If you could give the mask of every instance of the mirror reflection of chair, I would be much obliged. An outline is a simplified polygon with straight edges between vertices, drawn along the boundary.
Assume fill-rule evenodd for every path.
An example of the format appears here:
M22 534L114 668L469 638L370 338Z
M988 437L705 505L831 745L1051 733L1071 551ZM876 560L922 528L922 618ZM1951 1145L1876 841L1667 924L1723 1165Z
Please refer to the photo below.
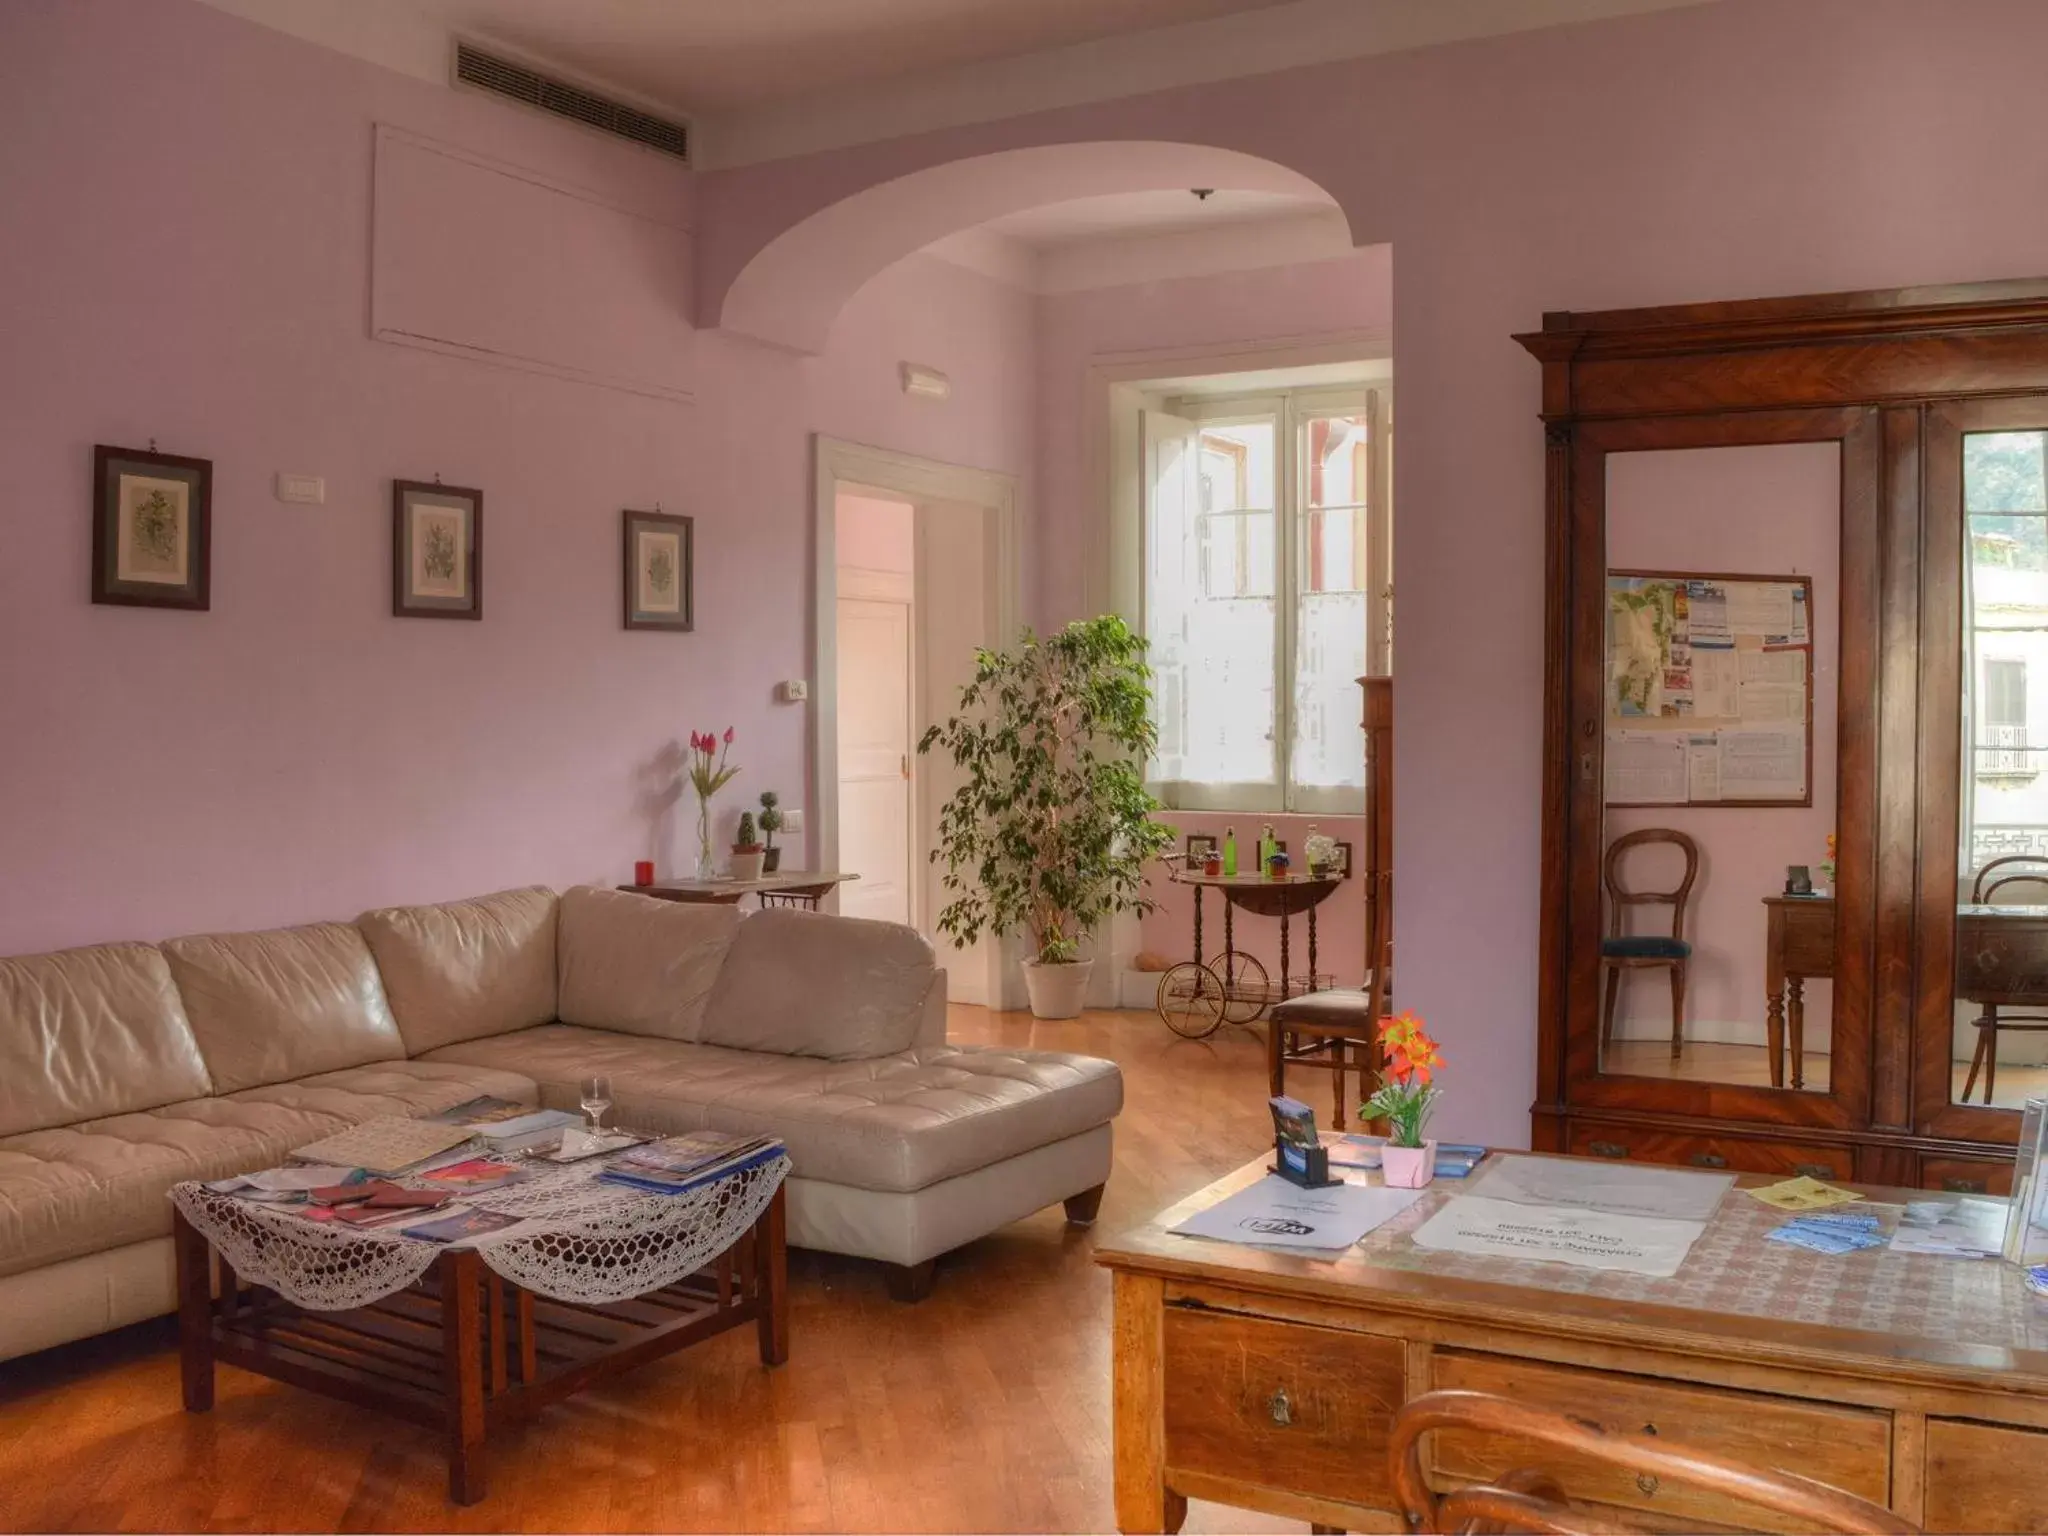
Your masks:
M1685 833L1669 828L1646 828L1617 837L1607 848L1603 863L1603 877L1609 904L1609 932L1600 945L1600 961L1604 975L1602 1049L1612 1048L1622 976L1628 970L1664 967L1669 969L1672 1004L1671 1057L1676 1061L1682 1053L1687 966L1693 947L1683 938L1685 909L1699 869L1699 845ZM1664 890L1630 890L1622 884L1620 866L1624 855L1633 848L1660 843L1676 845L1684 855L1683 876L1675 888ZM1668 906L1671 910L1670 934L1628 934L1627 909L1636 906Z
M1967 1103L1981 1070L1984 1077L1984 1104L1993 1103L1999 1032L2004 1029L2028 1034L2048 1031L2048 1013L2002 1014L1997 1001L1983 1001L1974 1024L1978 1032L1972 1059L1960 1101ZM1989 861L1978 870L1972 886L1971 905L1997 904L1999 890L2031 885L2035 890L2006 897L2008 903L2031 905L2048 904L2048 857L2024 854L2003 856ZM2023 903L2017 899L2022 895L2031 897ZM2048 1002L2048 988L2044 988L2043 999Z
M1686 1447L1655 1433L1619 1433L1585 1418L1473 1390L1440 1390L1411 1399L1394 1417L1388 1447L1390 1480L1409 1529L1425 1533L1537 1531L1576 1536L1619 1536L1642 1529L1686 1528L1659 1521L1645 1527L1619 1523L1613 1510L1585 1508L1571 1501L1555 1474L1538 1467L1517 1467L1489 1481L1439 1494L1424 1471L1424 1435L1451 1433L1548 1453L1557 1466L1579 1476L1631 1478L1644 1491L1688 1489L1780 1517L1767 1525L1744 1522L1741 1527L1853 1533L1910 1533L1919 1529L1894 1512L1820 1481Z

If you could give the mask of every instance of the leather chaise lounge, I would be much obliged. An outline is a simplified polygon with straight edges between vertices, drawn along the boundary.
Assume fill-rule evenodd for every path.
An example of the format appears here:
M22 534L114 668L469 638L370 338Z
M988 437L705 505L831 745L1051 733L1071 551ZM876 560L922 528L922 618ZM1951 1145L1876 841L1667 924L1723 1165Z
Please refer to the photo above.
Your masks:
M584 1075L612 1078L616 1122L666 1134L699 1128L779 1134L792 1156L788 1216L791 1245L883 1261L899 1297L922 1295L937 1256L1043 1207L1064 1201L1071 1220L1091 1220L1111 1163L1111 1126L1123 1089L1114 1063L1076 1055L947 1045L944 976L925 940L906 927L802 912L672 904L614 890L529 888L450 904L375 910L355 922L100 946L0 960L0 1360L172 1310L169 1186L274 1165L293 1148L371 1116L430 1114L483 1094L574 1110Z

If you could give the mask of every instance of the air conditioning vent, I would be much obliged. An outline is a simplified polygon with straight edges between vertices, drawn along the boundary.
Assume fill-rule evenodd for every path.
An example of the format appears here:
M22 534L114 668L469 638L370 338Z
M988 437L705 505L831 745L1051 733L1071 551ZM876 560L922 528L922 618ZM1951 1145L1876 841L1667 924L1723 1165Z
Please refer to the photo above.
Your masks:
M586 88L547 75L521 63L484 51L471 43L457 41L454 76L459 83L481 89L677 157L688 160L687 126L659 118L637 107L601 95Z

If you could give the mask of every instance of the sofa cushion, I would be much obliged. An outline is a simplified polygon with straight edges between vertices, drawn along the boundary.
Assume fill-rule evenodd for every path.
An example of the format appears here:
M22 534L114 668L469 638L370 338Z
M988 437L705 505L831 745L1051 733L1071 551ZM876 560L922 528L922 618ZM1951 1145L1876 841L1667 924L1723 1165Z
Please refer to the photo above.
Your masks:
M560 1020L568 1023L685 1041L698 1039L706 1003L740 922L736 905L673 902L631 893L581 886L564 893L559 906L557 952Z
M127 942L0 960L0 1136L154 1107L210 1093L212 1084L163 955L152 946Z
M388 908L365 913L358 921L374 956L408 1054L417 1055L444 1044L527 1027L556 1018L556 895L545 887L531 887L442 905Z
M194 936L167 941L162 947L217 1093L403 1056L406 1048L392 1017L378 972L360 929L346 923L326 923L272 931Z
M923 1017L926 997L938 972L932 946L912 928L897 924L774 907L743 919L706 1008L699 1041L743 1050L848 1061L885 1057L912 1047Z
M1114 1062L1077 1055L955 1046L927 1047L854 1063L767 1054L556 1025L445 1047L432 1057L519 1071L538 1082L543 1104L573 1109L581 1077L598 1072L611 1077L617 1123L668 1135L699 1128L777 1134L785 1141L798 1177L884 1191L910 1192L1105 1124L1122 1106L1122 1079Z
M0 1139L0 1276L170 1233L170 1186L186 1179L212 1179L275 1165L292 1150L371 1116L428 1114L485 1094L533 1103L536 1089L529 1079L508 1072L455 1064L398 1060L125 1115Z

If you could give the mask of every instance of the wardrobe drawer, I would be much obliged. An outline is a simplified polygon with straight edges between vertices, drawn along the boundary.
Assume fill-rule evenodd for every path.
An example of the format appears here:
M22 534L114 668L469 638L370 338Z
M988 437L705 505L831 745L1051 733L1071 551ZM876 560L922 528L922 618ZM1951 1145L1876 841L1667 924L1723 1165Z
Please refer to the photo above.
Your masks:
M1635 1128L1574 1124L1568 1148L1572 1154L1740 1172L1803 1174L1822 1179L1852 1179L1855 1159L1851 1147L1639 1130Z
M1614 1431L1650 1435L1745 1462L1797 1471L1884 1505L1889 1499L1891 1416L1752 1393L1661 1383L1640 1378L1484 1355L1442 1352L1435 1357L1433 1386L1496 1393L1517 1402L1592 1420ZM1455 1482L1473 1482L1531 1465L1553 1472L1574 1501L1585 1500L1672 1517L1745 1529L1787 1529L1753 1506L1696 1488L1661 1484L1657 1478L1508 1437L1438 1431L1433 1437L1432 1470Z
M2010 1196L2015 1163L2011 1160L1997 1161L1961 1158L1924 1158L1921 1163L1921 1184L1923 1188L1953 1193Z
M1404 1396L1404 1348L1401 1341L1234 1314L1168 1308L1164 1319L1163 1350L1165 1449L1168 1470L1187 1470L1324 1498L1387 1508L1392 1503L1385 1451L1391 1422Z
M1924 1530L1936 1532L2048 1531L2048 1488L2034 1471L2048 1455L2048 1434L1953 1420L1930 1419L1927 1425Z

